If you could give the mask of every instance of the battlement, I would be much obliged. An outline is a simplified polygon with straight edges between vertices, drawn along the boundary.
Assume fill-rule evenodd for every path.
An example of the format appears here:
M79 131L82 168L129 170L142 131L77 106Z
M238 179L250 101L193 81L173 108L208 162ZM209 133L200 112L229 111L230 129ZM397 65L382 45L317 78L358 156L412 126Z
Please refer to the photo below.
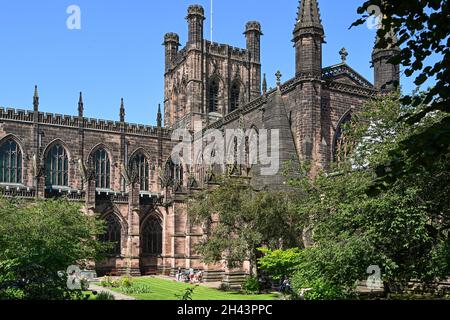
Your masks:
M205 48L208 53L217 55L226 56L230 55L233 58L241 60L244 59L248 59L248 50L246 49L235 47L225 44L218 43L205 40Z
M13 120L21 121L30 122L34 121L34 112L20 109L6 108L0 107L0 119Z
M121 133L122 131L127 134L157 137L159 128L152 126L107 120L91 118L83 118L67 115L48 113L38 112L38 123L47 125L67 127L78 128L82 128L88 130L94 130L112 132ZM18 109L0 107L0 120L24 122L34 123L34 111L29 111ZM161 128L161 134L163 138L170 138L171 132L169 129Z

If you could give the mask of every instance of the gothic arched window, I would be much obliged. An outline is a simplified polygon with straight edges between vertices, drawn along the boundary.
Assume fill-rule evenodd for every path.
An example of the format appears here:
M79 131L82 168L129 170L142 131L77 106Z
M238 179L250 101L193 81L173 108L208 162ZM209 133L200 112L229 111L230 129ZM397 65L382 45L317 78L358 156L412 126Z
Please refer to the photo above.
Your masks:
M352 116L349 111L340 121L335 134L333 149L334 161L339 163L345 161L348 157L353 149L353 142L350 140L346 131L348 130L347 126L351 124Z
M219 82L217 78L216 78L211 81L211 82L209 86L209 111L210 113L219 111L218 110L219 96Z
M1 145L0 150L0 182L5 183L22 183L22 153L20 148L16 142L12 139L9 139Z
M68 186L68 176L69 166L68 157L67 153L65 149L60 143L54 145L47 153L46 160L46 185L63 186Z
M150 167L149 162L146 156L142 153L137 153L132 159L130 165L132 170L137 170L138 180L140 184L140 190L143 191L149 191L149 177Z
M106 189L110 189L110 162L108 154L105 149L101 148L96 151L93 156L96 184L96 188Z
M121 225L119 220L114 214L110 214L105 217L106 227L105 233L99 237L99 240L103 242L112 244L112 248L109 249L108 253L110 254L119 255L121 252Z
M171 160L173 159L169 159L169 161L167 161L165 166L166 174L168 174L173 182L177 185L183 185L183 174L184 176L183 168L182 164L176 164Z
M146 220L146 221L143 227L142 234L142 253L145 255L158 255L162 254L162 228L160 222L155 218L150 218Z
M232 112L237 109L239 108L240 96L240 88L239 83L235 82L234 82L231 88L230 95L230 112Z

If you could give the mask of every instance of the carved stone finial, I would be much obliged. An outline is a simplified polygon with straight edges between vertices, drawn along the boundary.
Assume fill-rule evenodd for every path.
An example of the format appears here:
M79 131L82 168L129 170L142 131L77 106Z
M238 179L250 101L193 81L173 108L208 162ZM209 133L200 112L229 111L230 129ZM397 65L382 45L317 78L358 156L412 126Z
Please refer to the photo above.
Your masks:
M349 54L348 53L346 49L347 48L342 48L339 52L340 55L342 60L342 63L345 63Z
M281 84L281 79L282 75L280 71L278 70L276 74L275 74L277 82L276 80L277 87L278 86L282 85Z
M38 111L39 107L39 97L37 84L35 87L33 99L33 107L34 111Z
M263 92L265 95L267 92L267 84L266 75L264 72L263 78L263 82L262 86Z
M157 120L157 126L160 127L162 126L162 119L161 106L162 105L158 104Z
M120 122L124 122L125 120L125 113L124 100L125 99L121 98L120 115L119 113L120 118Z
M78 104L78 113L80 118L84 117L83 116L84 110L84 105L83 101L82 92L80 92Z

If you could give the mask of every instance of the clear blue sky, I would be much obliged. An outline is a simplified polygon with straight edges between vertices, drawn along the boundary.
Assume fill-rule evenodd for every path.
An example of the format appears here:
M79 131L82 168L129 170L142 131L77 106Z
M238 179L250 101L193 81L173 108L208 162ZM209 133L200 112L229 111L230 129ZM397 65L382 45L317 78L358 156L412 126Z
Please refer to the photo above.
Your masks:
M126 121L135 123L155 124L157 104L163 102L164 47L161 46L165 32L175 32L180 35L182 45L186 42L187 34L186 11L189 4L202 4L209 16L210 0L166 0L162 1L146 0L34 0L0 0L0 106L27 109L32 109L32 96L35 83L39 86L41 111L77 115L78 92L83 91L85 106L85 116L111 120L118 120L120 98L125 97ZM214 41L245 48L244 27L248 20L260 20L264 34L262 41L262 60L263 72L268 74L268 86L274 86L276 70L281 70L285 81L294 75L294 51L291 41L297 10L298 0L214 0ZM339 50L345 46L349 52L348 63L369 80L373 81L373 72L369 62L376 32L364 26L347 29L357 17L356 9L363 0L348 0L342 1L320 0L320 6L326 37L323 60L325 66L340 63ZM81 8L81 30L70 30L66 27L67 7L74 4ZM411 80L402 76L402 85L405 92L410 92L414 87ZM205 20L205 37L209 38L210 19Z

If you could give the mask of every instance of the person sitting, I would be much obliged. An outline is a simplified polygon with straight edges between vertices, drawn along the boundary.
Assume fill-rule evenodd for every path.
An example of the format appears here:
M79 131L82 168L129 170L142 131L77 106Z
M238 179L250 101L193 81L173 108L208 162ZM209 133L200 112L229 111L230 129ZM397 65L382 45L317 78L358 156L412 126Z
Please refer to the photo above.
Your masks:
M281 283L279 290L280 292L284 293L286 289L288 284L288 280L286 276Z
M198 282L201 283L203 280L203 271L200 270L197 275Z

